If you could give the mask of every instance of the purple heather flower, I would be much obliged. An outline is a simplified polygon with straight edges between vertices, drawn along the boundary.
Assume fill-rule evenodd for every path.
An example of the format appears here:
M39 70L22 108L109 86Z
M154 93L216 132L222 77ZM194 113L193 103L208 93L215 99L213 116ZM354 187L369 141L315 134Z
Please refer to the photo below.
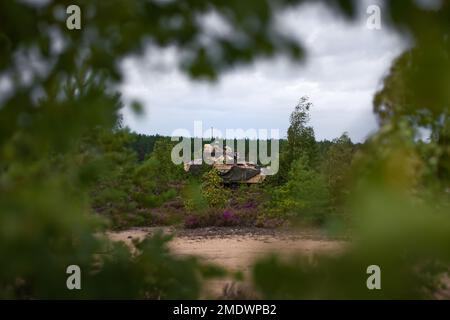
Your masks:
M192 228L198 226L199 222L199 219L195 216L190 215L192 216L188 216L185 221L185 226L189 228Z
M223 217L225 220L229 220L233 218L234 216L232 212L228 210L225 210L223 213Z

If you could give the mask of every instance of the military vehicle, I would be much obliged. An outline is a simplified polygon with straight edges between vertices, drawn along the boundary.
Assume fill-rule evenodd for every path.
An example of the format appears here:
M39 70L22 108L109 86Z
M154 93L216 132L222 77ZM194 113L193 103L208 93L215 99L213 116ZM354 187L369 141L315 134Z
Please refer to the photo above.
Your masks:
M203 159L198 159L185 163L184 166L185 171L194 173L202 168L203 161L210 164L218 171L220 176L225 184L246 183L248 184L261 183L266 177L258 165L248 162L238 161L240 155L236 152L233 152L230 147L221 148L218 144L205 144L203 151Z

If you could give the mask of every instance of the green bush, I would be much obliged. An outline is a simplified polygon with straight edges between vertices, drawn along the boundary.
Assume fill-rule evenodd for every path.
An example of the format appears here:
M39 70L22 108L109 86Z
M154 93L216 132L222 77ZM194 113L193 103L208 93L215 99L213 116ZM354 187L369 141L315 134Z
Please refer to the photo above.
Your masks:
M288 180L286 184L274 189L270 203L266 213L269 217L277 217L292 218L315 222L323 222L328 211L329 201L329 194L323 177L316 171L308 167L306 159L303 157L294 161L288 176Z
M127 193L123 190L111 188L106 188L104 189L99 191L96 195L93 201L94 206L99 206L106 205L109 203L118 203L123 204L127 203Z
M161 206L163 204L168 201L172 199L177 195L177 191L173 189L169 189L161 194L148 194L145 199L145 203L148 207L153 208Z
M330 195L330 203L334 212L343 211L345 204L350 192L351 167L353 158L355 151L355 147L346 133L345 133L340 137L333 140L332 144L327 151L325 158L321 166L321 172L323 173Z
M161 205L162 199L157 195L152 194L148 194L145 199L145 205L151 208L153 208L157 207Z
M126 130L118 130L111 132L103 130L98 130L84 138L84 143L80 146L84 151L83 159L88 164L83 164L83 180L88 173L95 174L95 183L89 182L91 203L94 210L106 217L112 218L113 228L118 228L115 222L120 222L120 229L134 225L140 222L149 223L150 219L139 219L138 212L144 211L150 215L149 209L159 207L176 197L178 191L173 186L181 176L178 166L173 165L170 159L170 141L156 141L154 152L143 162L137 162L137 156L129 146L134 136ZM90 169L89 162L94 162L95 167ZM98 167L103 170L94 170ZM116 217L123 214L122 218ZM103 162L103 166L98 164Z
M212 208L224 208L226 204L230 197L230 191L224 188L222 184L222 180L219 175L217 170L213 168L210 171L203 175L202 180L202 193L208 204Z
M193 181L186 185L182 191L183 202L185 210L189 213L196 212L200 212L207 208L208 204L202 192L201 187L197 182Z

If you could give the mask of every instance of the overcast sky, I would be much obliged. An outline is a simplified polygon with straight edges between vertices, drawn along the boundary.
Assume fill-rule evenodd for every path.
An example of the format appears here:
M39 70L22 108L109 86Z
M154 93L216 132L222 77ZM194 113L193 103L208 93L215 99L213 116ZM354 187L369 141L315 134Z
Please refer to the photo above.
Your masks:
M126 101L138 98L145 107L145 115L137 117L127 108L123 111L125 124L135 131L141 133L170 135L175 129L184 128L193 132L194 121L201 120L205 130L211 127L223 130L240 128L246 130L250 128L279 128L281 137L285 137L289 122L289 116L301 96L308 95L314 104L311 114L311 122L318 140L336 138L346 131L354 141L361 141L377 127L372 111L372 98L375 91L380 88L383 77L387 72L392 61L405 47L405 42L384 25L381 30L369 30L366 26L367 15L363 6L360 20L353 23L346 22L321 5L309 4L282 14L280 21L282 27L296 35L306 48L307 56L303 64L293 64L281 58L257 62L249 66L239 68L223 74L217 83L193 82L176 68L176 52L172 49L159 51L150 48L143 59L130 58L123 61L124 81L121 90Z

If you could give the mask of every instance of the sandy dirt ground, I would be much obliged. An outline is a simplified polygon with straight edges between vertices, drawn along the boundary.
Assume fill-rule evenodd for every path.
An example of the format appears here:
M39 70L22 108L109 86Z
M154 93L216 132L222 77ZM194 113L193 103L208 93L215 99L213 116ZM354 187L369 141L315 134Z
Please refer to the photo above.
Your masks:
M219 297L225 295L241 294L237 291L245 290L250 291L248 280L252 264L255 260L273 252L287 257L292 254L299 253L310 255L317 253L327 253L334 254L340 252L346 243L342 240L330 239L316 230L293 231L283 230L272 230L252 228L211 228L184 230L177 230L170 228L163 228L164 232L176 234L174 238L169 245L175 254L182 256L187 255L195 255L207 262L216 264L224 267L231 271L241 271L246 279L243 283L236 283L230 279L210 280L205 289L204 297ZM131 247L133 239L142 239L147 235L155 232L158 228L135 228L133 229L108 233L111 239L117 241L123 241Z

